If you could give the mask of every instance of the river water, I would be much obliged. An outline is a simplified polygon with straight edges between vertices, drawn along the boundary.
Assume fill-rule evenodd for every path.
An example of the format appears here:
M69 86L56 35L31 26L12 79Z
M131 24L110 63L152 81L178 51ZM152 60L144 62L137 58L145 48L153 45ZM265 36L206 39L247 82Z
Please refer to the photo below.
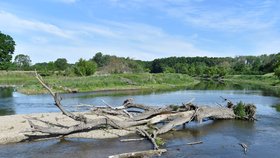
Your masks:
M171 132L162 136L166 142L162 148L166 148L169 151L161 157L196 157L200 158L209 157L279 157L280 153L280 114L274 106L280 104L279 92L274 90L253 86L232 84L210 83L203 83L183 90L169 91L129 91L113 92L109 91L72 94L62 94L63 99L62 103L71 111L84 111L89 107L80 105L104 105L103 100L109 104L116 106L121 105L124 100L128 98L133 98L135 102L155 106L159 106L185 103L192 99L194 104L201 105L217 106L226 104L222 98L226 98L236 103L240 101L248 103L254 103L257 107L257 115L258 121L254 122L250 122L237 120L213 121L207 121L200 124L194 123L190 123L183 130L180 126L177 131ZM0 145L0 157L101 157L106 157L110 155L119 153L150 149L152 146L146 141L122 143L117 139L96 140L92 139L74 139L58 140L54 139L53 140L25 143ZM59 112L53 104L53 101L50 95L26 95L16 92L11 87L10 88L0 89L0 115L22 114L44 112ZM248 145L248 151L245 156L242 147L237 143L244 143ZM193 141L203 141L202 144L191 146L186 144ZM127 136L131 138L136 136Z

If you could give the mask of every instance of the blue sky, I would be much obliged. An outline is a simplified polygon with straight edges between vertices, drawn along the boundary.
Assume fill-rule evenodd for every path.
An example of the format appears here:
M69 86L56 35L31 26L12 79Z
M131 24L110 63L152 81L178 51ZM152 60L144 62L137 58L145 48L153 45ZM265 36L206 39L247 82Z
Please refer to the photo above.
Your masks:
M175 56L219 56L255 55L275 53L280 52L280 0L23 0L0 0L0 31L7 34L11 35L17 43L15 54L25 54L29 55L34 63L54 60L64 57L72 64L80 58L90 59L96 52L144 60L152 60L156 58Z

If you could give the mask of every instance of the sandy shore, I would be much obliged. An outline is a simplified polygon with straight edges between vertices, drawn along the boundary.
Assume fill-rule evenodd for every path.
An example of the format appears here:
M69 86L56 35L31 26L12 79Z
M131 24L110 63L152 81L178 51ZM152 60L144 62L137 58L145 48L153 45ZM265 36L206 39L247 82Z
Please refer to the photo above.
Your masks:
M65 116L60 113L39 113L37 114L30 114L18 115L0 116L0 144L14 143L22 141L26 139L27 137L23 134L29 134L26 131L30 130L30 127L26 118L31 117L35 117L45 121L49 121L49 122L62 124L68 126L77 124L79 123ZM125 130L121 130L113 129L107 130L97 129L99 130L94 130L87 132L83 132L69 135L66 137L85 138L93 138L97 139L110 138L127 135L131 133L131 132ZM91 115L84 113L86 117L95 118L99 117L95 115ZM40 123L35 122L39 125Z

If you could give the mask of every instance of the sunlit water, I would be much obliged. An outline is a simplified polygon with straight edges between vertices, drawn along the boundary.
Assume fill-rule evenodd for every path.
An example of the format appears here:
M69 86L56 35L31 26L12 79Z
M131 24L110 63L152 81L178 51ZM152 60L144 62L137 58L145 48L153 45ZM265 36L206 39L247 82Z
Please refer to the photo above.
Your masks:
M75 106L87 104L94 105L103 105L102 100L114 106L119 106L126 98L133 98L136 103L141 103L153 106L160 106L174 104L181 104L193 100L193 104L202 105L217 106L226 104L221 97L226 98L236 103L240 101L248 103L254 103L257 107L257 117L260 121L251 122L235 120L215 121L208 121L201 124L193 123L188 124L185 129L178 130L161 136L166 140L166 144L161 148L165 148L169 151L162 157L247 157L278 157L280 153L279 149L280 145L280 113L275 110L272 106L280 103L280 99L274 91L265 90L258 87L251 87L236 85L223 85L201 84L186 90L182 90L163 92L148 92L134 91L91 93L67 94L62 95L64 105L71 111L84 111L87 107ZM52 140L28 143L24 143L5 145L0 145L0 157L106 157L112 154L141 150L150 149L151 145L146 141L138 142L120 143L118 139L95 140L89 139L69 139L65 140ZM25 95L15 92L11 89L0 89L0 114L3 115L45 112L59 112L53 104L53 101L50 95ZM241 147L238 143L245 142L249 147L248 153L245 156ZM193 141L203 141L203 144L191 146L185 144Z

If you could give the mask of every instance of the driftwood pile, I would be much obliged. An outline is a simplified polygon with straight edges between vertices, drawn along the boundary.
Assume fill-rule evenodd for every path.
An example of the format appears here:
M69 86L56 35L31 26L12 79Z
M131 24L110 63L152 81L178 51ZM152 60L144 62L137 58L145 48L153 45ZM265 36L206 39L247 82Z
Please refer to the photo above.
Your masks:
M206 119L239 119L254 120L255 115L255 108L250 108L254 111L249 111L250 115L241 118L234 113L234 106L216 107L209 107L203 106L199 107L189 103L179 106L153 107L140 104L135 104L132 99L126 99L121 107L114 107L107 104L103 107L94 107L91 112L95 115L101 116L94 119L92 119L80 114L78 115L68 111L62 106L59 94L53 92L44 82L40 75L36 73L36 77L43 87L47 89L54 99L56 105L63 114L74 120L79 122L78 124L71 126L64 126L64 125L45 122L45 126L36 124L34 120L28 120L32 132L36 133L40 132L45 136L40 136L41 138L58 137L62 137L74 133L83 132L103 128L111 128L127 130L133 130L134 132L147 139L154 145L153 150L130 153L126 153L112 156L110 157L142 157L154 155L160 155L167 150L163 149L160 149L161 141L159 135L166 133L178 126L186 124L191 121L196 121L200 122ZM35 137L35 135L29 134L28 137ZM120 119L114 119L117 115Z

